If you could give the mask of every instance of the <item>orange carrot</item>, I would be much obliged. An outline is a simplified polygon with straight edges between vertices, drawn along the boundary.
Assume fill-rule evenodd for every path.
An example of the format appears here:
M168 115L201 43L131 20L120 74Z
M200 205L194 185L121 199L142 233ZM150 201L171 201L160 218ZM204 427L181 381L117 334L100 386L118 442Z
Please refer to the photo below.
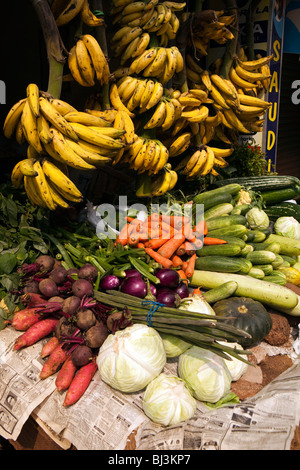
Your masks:
M198 287L193 290L193 295L202 295L202 293L200 289L200 287Z
M187 285L188 283L188 281L185 271L181 269L180 271L180 269L177 271L180 277L180 279L181 281L186 283Z
M171 260L166 258L161 255L156 251L151 248L149 248L145 247L145 251L149 256L162 265L163 268L171 268L173 264Z
M140 249L145 248L145 244L141 242L138 242L137 247L138 248Z
M205 220L202 220L198 222L194 228L194 232L195 231L202 235L206 235L208 232L207 225Z
M182 269L184 272L185 273L187 266L187 261L183 261Z
M54 331L55 328L58 321L58 319L48 317L36 323L27 329L22 335L18 337L14 345L14 350L18 350L24 347L26 347L36 343L41 339L47 336Z
M181 236L175 232L174 236L171 238L163 245L158 249L158 253L165 258L171 259L169 258L172 256L185 240L185 238L182 234Z
M128 236L128 232L130 224L128 223L127 222L121 229L116 241L116 244L119 243L123 245L123 246L127 244Z
M68 389L74 377L77 370L77 368L74 364L72 360L71 355L69 355L63 364L60 370L59 371L55 381L56 387L58 391L63 391Z
M137 232L132 232L128 237L128 244L131 246L137 246L138 243L140 239L140 234Z
M96 361L93 360L86 365L81 367L77 372L74 377L67 391L63 406L69 406L73 404L79 400L82 396L88 387L98 368Z
M182 260L176 253L172 255L171 260L173 264L173 267L178 267L178 268L180 267L181 269L183 262Z
M218 238L212 237L204 237L203 241L204 245L216 245L225 244L228 242L226 241Z
M190 218L186 216L177 215L172 215L168 216L162 217L162 221L164 218L166 222L176 229L180 229L181 227L187 223L190 223Z
M58 346L59 342L59 341L58 337L54 336L52 337L51 337L43 347L41 353L41 358L44 358L50 355L54 349Z
M11 323L13 327L17 330L21 331L25 331L31 326L39 321L42 317L42 315L38 313L40 309L38 308L30 307L32 308L27 308L17 311L14 315Z
M185 272L187 277L187 278L191 278L193 275L195 269L196 253L195 253L189 258L188 263L188 265Z
M148 220L150 220L154 222L154 221L158 222L160 220L160 216L159 213L155 212L153 213L152 213L148 216Z
M128 216L127 217L126 215L125 220L130 223L138 219L136 219L136 218Z
M145 245L147 248L151 248L155 250L161 247L168 239L164 237L162 237L158 238L150 239L147 243L146 241Z
M190 256L195 253L196 249L194 244L189 242L190 241L185 240L181 245L176 251L176 255L181 256L185 255L186 254Z
M57 372L57 371L62 365L65 361L67 357L67 352L65 348L64 349L62 344L59 344L52 352L47 359L44 364L40 373L40 379L45 379Z

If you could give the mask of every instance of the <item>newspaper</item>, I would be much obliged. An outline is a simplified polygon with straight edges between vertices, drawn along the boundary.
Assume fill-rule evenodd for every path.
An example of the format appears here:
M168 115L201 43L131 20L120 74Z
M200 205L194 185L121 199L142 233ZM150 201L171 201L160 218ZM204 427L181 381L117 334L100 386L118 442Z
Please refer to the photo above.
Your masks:
M300 418L300 365L298 357L294 360L294 365L270 383L252 398L235 405L211 410L199 401L194 418L175 426L164 427L150 421L143 412L142 407L143 392L127 394L120 393L101 381L100 374L96 374L83 398L75 404L67 408L63 406L65 392L59 393L55 386L55 375L45 380L39 380L39 373L44 362L40 355L45 340L19 351L13 351L13 344L20 333L9 327L0 332L0 434L7 439L17 440L25 422L31 414L48 434L65 450L72 444L79 450L124 450L131 435L135 431L135 450L250 450L288 450ZM173 374L177 372L177 359L167 361L164 372Z

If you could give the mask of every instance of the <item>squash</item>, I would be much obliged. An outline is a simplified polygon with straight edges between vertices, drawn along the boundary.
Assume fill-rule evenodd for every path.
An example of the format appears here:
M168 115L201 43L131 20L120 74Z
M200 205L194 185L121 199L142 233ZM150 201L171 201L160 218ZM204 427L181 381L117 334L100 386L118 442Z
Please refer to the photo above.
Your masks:
M251 298L245 297L231 297L218 301L213 306L216 315L222 317L226 318L225 322L245 331L251 335L251 338L242 338L240 341L241 346L247 348L252 347L261 342L264 337L268 334L272 327L272 320L270 315L262 303Z

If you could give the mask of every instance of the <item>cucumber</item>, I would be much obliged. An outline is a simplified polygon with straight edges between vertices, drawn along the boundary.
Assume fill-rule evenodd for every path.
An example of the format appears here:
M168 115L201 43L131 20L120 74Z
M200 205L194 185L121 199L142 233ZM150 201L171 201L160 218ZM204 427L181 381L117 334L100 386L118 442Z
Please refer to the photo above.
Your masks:
M300 254L300 240L297 240L282 236L275 234L270 234L266 241L269 243L277 242L280 246L280 252L278 253L290 256L299 256Z
M224 186L230 184L239 184L246 187L251 187L252 190L257 191L264 191L267 187L269 191L270 190L277 190L283 188L287 188L293 185L298 184L300 185L300 180L296 177L288 175L263 175L265 176L240 177L230 178L214 182L213 187L219 187Z
M190 281L191 286L196 287L201 287L204 289L209 289L217 287L228 281L235 281L239 284L234 295L248 297L258 301L279 311L285 311L288 309L294 309L298 303L298 296L291 290L281 285L275 284L272 282L267 282L266 277L262 280L253 278L253 277L236 273L226 273L214 272L206 270L198 270L196 269Z
M271 243L267 243L259 242L261 243L250 242L250 243L256 251L257 250L264 250L271 251L276 254L279 254L281 247L280 249L280 244L275 242Z
M253 264L264 264L271 263L275 261L277 255L274 253L270 251L264 250L254 250L253 252L249 252L246 256L246 259L252 263Z
M256 243L258 243L264 241L266 239L266 235L263 231L257 230L249 230L249 232L247 232L248 237L251 232L252 238L251 236L253 242Z
M300 186L296 185L294 185L294 186L282 189L276 189L268 191L261 191L261 193L263 200L267 206L271 206L285 201L299 197L300 193Z
M225 241L229 244L233 244L238 245L241 247L242 250L246 245L246 242L239 237L228 236L224 236L223 234L222 239Z
M284 261L285 261L289 262L290 266L294 266L296 262L296 259L293 257L285 255L281 255Z
M229 281L224 283L217 287L211 289L203 293L203 297L204 296L206 301L211 304L229 297L233 295L234 295L238 285L237 282L233 281Z
M214 199L219 197L221 194L225 194L230 195L230 200L233 195L234 195L238 193L241 189L241 185L237 183L232 183L234 184L228 184L221 187L206 191L197 195L193 198L193 202L196 204L205 204L205 202L209 201L209 200L213 202Z
M247 230L248 230L246 226L241 224L236 224L228 227L224 227L223 229L217 229L209 231L208 230L207 236L210 237L214 237L223 239L222 237L230 236L233 237L241 237L246 234Z
M209 256L198 257L195 262L195 269L211 271L215 271L229 273L234 273L239 272L244 269L248 268L248 264L246 264L244 258L237 258L229 256L221 256L211 255ZM249 272L250 266L248 270Z
M240 246L236 244L232 244L228 243L229 244L219 245L204 245L201 249L197 250L197 256L201 257L206 256L236 256L240 254L241 252L241 248Z
M253 266L250 270L249 269L248 275L257 279L264 279L265 275L264 271L261 269Z
M226 227L238 224L245 225L247 221L245 216L240 215L229 215L226 217L221 216L210 218L207 221L205 217L208 232L209 231L217 229L221 229L224 227Z
M271 221L275 221L280 217L294 217L299 223L300 221L300 206L297 204L292 202L284 201L284 202L270 206L266 207L264 210L268 216Z
M270 282L283 286L285 286L287 282L286 278L280 275L276 272L273 272L273 273L267 276L267 274L264 278L265 281Z
M248 253L253 251L254 249L252 245L248 244L247 243L241 251L240 254L242 256L246 256Z
M284 261L281 255L277 254L276 253L276 257L275 260L271 263L274 269L275 269L283 264Z
M212 218L213 218L227 214L231 213L232 210L234 206L230 203L222 203L214 206L204 211L204 219L207 221Z
M272 265L272 264L259 264L255 265L255 267L260 269L265 273L263 274L268 275L272 274L272 273L274 269Z

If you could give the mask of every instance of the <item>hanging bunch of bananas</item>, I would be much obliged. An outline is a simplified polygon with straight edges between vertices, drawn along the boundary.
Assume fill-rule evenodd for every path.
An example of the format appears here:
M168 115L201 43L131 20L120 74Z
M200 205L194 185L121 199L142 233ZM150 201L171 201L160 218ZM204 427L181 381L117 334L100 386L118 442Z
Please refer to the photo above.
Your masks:
M57 184L64 173L64 181L68 180L67 171L69 167L84 171L91 170L110 162L125 145L121 137L126 134L126 130L114 127L113 123L103 117L94 115L87 112L80 112L63 100L50 98L40 91L36 84L28 84L26 91L26 98L19 100L10 110L5 119L3 129L5 138L15 138L19 143L28 142L27 158L16 164L12 172L11 178L14 185L19 188L22 181L29 198L33 201L32 192L36 185L45 186L51 176L47 175L47 181L43 176L44 161L52 163L52 169L57 168L56 175L60 175L58 179L53 180L54 189L62 198L55 197L56 203L51 202L49 196L50 189L45 194L40 191L43 202L42 206L54 210L57 206L68 207L68 201L79 202L83 197L71 180L68 184L72 191L67 191L64 185ZM54 171L48 174L54 175Z
M123 155L122 160L128 164L129 168L139 173L143 173L145 172L149 175L156 175L161 171L167 162L169 157L169 153L166 147L160 140L142 136L137 136L133 143L126 148Z
M172 168L171 164L167 163L158 174L154 177L149 176L146 172L138 175L137 182L136 197L154 197L161 196L170 191L175 187L178 180L178 174Z
M175 168L175 172L179 172L185 176L187 180L192 180L205 175L209 174L218 175L217 170L216 172L215 167L224 167L228 165L225 158L231 155L233 151L233 148L225 149L221 149L213 147L206 145L201 145L195 148L191 147L191 152L181 160Z
M126 0L122 2L114 2L110 13L114 15L113 24L120 24L120 30L118 30L113 38L116 56L124 53L127 58L128 54L127 49L133 51L137 48L140 50L150 39L149 33L155 33L160 39L160 45L166 47L169 41L175 39L180 23L179 19L176 12L181 12L186 6L185 2L180 3L168 1L159 2L159 0L137 1L134 2Z
M53 14L56 21L57 26L60 27L66 25L76 17L79 16L83 23L90 27L101 26L105 24L103 18L99 18L91 11L90 6L88 0L53 0L51 6L51 10Z
M82 86L87 87L93 87L97 81L102 85L108 84L110 75L109 65L105 56L97 40L91 34L85 34L80 37L70 51L68 57L68 66L73 79Z
M184 64L182 55L176 45L168 48L164 47L154 47L147 49L141 54L136 57L131 63L129 67L129 73L132 74L142 75L145 77L155 78L165 85L175 74L180 72L183 70Z
M159 128L159 130L163 132L169 130L175 125L176 121L180 119L183 107L177 98L173 97L163 96L159 101L156 106L152 115L149 119L144 125L144 129L150 129Z

